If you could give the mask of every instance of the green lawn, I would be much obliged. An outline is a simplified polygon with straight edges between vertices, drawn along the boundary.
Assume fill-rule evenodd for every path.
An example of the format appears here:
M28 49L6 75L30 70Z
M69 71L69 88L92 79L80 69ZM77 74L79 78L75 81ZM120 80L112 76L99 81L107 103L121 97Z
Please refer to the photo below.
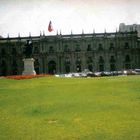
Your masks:
M140 140L140 76L119 76L117 77L89 78L62 78L48 77L20 80L5 79L3 78L0 79L0 140Z

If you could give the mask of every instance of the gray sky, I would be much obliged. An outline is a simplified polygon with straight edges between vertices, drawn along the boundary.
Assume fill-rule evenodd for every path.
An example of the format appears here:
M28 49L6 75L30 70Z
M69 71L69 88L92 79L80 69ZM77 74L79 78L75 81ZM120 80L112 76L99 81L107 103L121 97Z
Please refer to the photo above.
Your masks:
M10 37L13 36L17 36L20 31L20 36L28 36L30 31L32 35L39 35L40 31L44 30L46 35L50 35L55 34L61 30L62 34L70 34L72 29L73 34L76 33L81 33L83 28L85 33L92 33L94 28L96 32L104 32L105 27L107 32L113 32L118 28L119 24L123 22L127 24L140 24L140 0L0 0L0 35L6 37L9 32ZM54 31L50 33L47 31L48 25L51 19Z

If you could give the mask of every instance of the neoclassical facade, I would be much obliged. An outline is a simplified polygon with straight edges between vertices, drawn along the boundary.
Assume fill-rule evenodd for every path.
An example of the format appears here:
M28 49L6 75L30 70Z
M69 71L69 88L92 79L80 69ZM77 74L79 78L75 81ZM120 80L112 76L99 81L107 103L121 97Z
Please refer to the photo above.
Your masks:
M25 45L27 40L31 40L33 44L33 54L32 56L35 60L35 69L38 74L52 73L50 74L59 73L80 72L84 70L84 69L88 69L93 72L98 71L118 71L126 69L133 69L140 68L140 40L137 35L136 30L131 32L121 32L105 33L81 34L77 34L63 35L59 34L51 36L44 36L46 35L24 37L8 38L10 37L4 38L0 38L0 75L11 75L22 74L23 70L23 65L24 53Z

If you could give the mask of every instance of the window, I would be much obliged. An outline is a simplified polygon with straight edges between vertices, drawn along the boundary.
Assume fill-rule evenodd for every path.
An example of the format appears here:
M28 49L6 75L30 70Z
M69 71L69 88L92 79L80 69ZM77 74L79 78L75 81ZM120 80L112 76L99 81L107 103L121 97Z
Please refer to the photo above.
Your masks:
M130 62L131 60L130 61L130 57L131 56L127 55L125 57L125 62Z
M89 71L93 71L93 66L92 65L88 65L88 69Z
M65 69L66 73L69 73L70 71L70 65L65 65Z
M37 59L35 59L34 65L36 73L39 74L39 60Z
M6 65L6 63L3 59L1 65L3 67L7 66Z
M39 48L37 47L34 48L34 53L39 53Z
M54 50L53 46L50 46L49 48L49 52L52 53L54 52Z
M116 67L114 63L112 64L110 64L110 71L115 71L116 69Z
M18 69L15 67L13 67L12 70L12 75L17 75L18 73Z
M65 44L64 48L64 52L69 52L70 50L67 44L66 46Z
M13 75L17 75L18 74L18 70L17 66L18 68L17 61L15 60L13 60L12 65L12 73Z
M77 72L81 72L81 65L80 64L76 66L76 70Z
M81 59L78 57L76 61L76 64L81 64Z
M12 65L13 67L17 67L17 63L16 60L13 60Z
M91 46L91 44L88 44L87 51L92 51Z
M110 61L110 63L115 63L115 59L114 56L111 56Z
M101 55L99 58L99 63L104 63L103 57Z
M98 49L99 51L103 51L103 47L101 43L100 42Z
M79 52L81 51L80 46L78 43L76 46L76 50L74 51Z
M114 44L112 43L110 43L110 47L109 50L112 51L114 50Z
M104 60L102 56L100 56L99 59L99 71L104 71Z
M104 65L102 64L99 65L99 70L100 72L104 71Z
M17 54L16 48L12 48L12 54L15 55Z
M131 60L129 55L126 55L125 58L125 69L131 69L131 62L130 64Z
M114 47L114 44L112 43L110 43L110 47Z
M34 65L37 66L39 66L39 60L37 59L35 59Z
M88 57L87 62L88 63L92 63L92 57Z
M127 49L129 49L129 43L127 42L125 42L124 48Z
M65 69L66 73L69 73L70 71L70 59L71 58L67 57L65 59Z
M130 31L133 31L133 27L131 25L130 27Z
M116 63L116 61L114 56L111 56L110 59L110 71L115 71L116 69L115 61Z
M65 62L66 64L70 64L70 60L69 57L66 57Z
M7 75L7 65L5 61L3 60L2 59L1 68L1 75L3 76Z
M125 69L131 69L131 64L130 63L126 63L125 65Z
M1 54L3 55L7 54L6 53L5 49L3 48L2 47Z

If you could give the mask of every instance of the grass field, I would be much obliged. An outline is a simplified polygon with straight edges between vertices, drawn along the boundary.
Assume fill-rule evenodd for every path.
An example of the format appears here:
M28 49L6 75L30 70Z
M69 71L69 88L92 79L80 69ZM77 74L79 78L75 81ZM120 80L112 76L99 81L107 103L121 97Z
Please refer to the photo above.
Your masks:
M140 140L140 76L119 76L117 77L87 78L62 78L48 77L20 80L5 79L3 78L0 79L0 140Z

